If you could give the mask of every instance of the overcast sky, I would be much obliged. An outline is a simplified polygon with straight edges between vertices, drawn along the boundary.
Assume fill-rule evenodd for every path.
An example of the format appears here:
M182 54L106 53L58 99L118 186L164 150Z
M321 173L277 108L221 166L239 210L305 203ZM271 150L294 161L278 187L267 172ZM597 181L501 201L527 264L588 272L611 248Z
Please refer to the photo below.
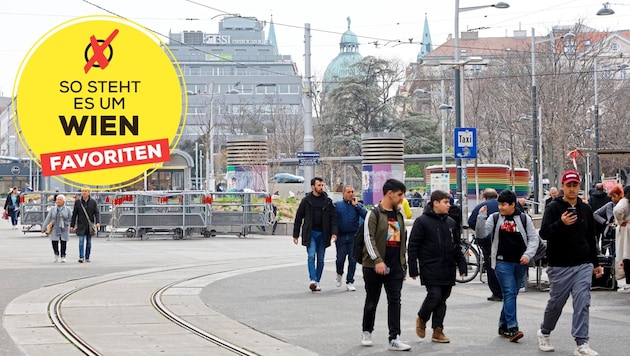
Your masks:
M389 0L380 2L324 0L310 2L279 0L167 0L29 0L11 1L5 0L0 8L0 95L10 96L19 65L31 46L50 29L69 19L87 15L111 13L133 20L160 34L190 30L199 30L210 33L217 33L221 14L234 13L269 21L272 14L276 29L276 37L281 54L292 56L300 71L304 73L304 23L310 23L312 31L312 74L320 78L328 64L338 53L341 34L347 29L346 17L351 16L351 29L358 36L360 44L359 51L363 56L372 55L390 59L396 57L407 63L415 61L420 48L425 12L428 16L434 48L443 43L454 30L455 0ZM590 26L602 30L629 29L630 1L614 3L615 16L598 17L594 15L602 6L602 0L510 0L510 9L502 10L488 8L460 13L460 31L481 27L480 37L512 35L514 30L536 28L537 35L545 35L553 25L569 25L581 20ZM460 0L460 8L495 3L483 0ZM407 43L411 37L413 44L398 44L398 40Z

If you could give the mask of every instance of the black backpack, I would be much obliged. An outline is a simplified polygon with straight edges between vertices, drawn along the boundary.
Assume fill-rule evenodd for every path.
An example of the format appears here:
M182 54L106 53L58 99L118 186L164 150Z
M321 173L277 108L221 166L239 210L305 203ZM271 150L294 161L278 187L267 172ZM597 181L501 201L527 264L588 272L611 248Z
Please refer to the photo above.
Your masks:
M365 224L365 219L360 225L354 237L353 254L354 259L358 263L362 265L363 253L365 246L364 234ZM378 225L379 212L377 205L370 210L375 214L377 221L377 227Z
M539 244L536 253L532 259L536 264L541 260L546 257L546 242L539 237ZM494 227L492 234L489 239L494 239L494 234L497 228L497 224L499 216L498 212L492 214L493 217ZM521 213L520 218L523 226L525 230L525 235L527 232L527 222L526 218L525 213Z

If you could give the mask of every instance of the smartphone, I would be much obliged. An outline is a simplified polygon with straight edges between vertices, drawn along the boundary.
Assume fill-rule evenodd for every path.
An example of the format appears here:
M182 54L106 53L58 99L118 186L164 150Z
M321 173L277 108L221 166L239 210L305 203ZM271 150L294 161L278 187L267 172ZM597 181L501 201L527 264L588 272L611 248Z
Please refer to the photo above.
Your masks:
M386 267L386 274L389 274L390 272L390 267Z
M568 212L575 215L576 213L576 208L574 207L569 207L568 209L567 207L567 212Z

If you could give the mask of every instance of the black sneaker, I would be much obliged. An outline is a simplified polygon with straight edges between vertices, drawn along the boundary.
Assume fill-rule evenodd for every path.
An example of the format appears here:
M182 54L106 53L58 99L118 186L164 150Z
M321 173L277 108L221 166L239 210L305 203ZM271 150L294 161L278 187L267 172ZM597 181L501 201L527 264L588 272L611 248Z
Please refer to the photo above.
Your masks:
M498 331L498 335L503 337L507 337L508 330L507 325L503 324L499 326Z
M504 332L504 337L508 338L510 342L518 342L524 335L522 331L519 331L517 327L514 327L509 329L505 334Z
M487 298L488 301L499 301L497 302L503 301L503 298L499 296L493 295Z

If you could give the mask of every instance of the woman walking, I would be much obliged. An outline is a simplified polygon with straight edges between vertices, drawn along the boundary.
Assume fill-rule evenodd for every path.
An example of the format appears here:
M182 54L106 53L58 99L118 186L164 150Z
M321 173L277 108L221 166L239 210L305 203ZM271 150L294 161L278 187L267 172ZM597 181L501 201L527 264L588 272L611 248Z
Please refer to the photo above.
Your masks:
M624 293L630 292L630 209L630 185L624 187L624 198L619 201L613 208L613 214L615 218L617 226L616 231L615 247L616 253L616 261L615 265L618 265L617 261L623 262L623 269L625 273L625 278L626 282L625 286L619 288L618 291Z
M56 205L50 208L44 221L42 228L44 233L48 233L50 237L54 254L54 262L58 262L61 255L61 263L66 263L66 247L69 236L70 219L72 215L72 210L65 205L66 200L64 195L61 194L56 196ZM52 224L50 229L47 227Z

